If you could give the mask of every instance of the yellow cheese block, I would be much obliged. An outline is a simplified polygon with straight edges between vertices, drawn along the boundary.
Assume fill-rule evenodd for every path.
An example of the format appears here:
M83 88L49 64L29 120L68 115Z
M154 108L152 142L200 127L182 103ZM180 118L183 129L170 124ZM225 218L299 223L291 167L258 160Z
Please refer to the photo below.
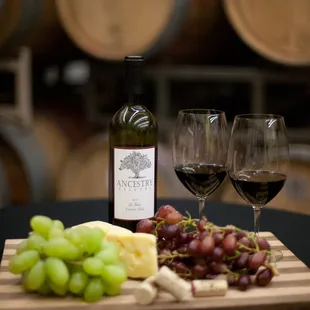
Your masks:
M131 231L121 227L100 221L91 221L93 222L88 222L72 227L74 228L80 226L86 226L92 228L97 227L102 229L105 233L105 240L115 242L120 245L120 258L126 266L128 278L146 278L154 275L158 272L157 251L156 238L154 235L142 233L132 233Z
M111 233L116 234L132 234L132 232L130 230L117 226L111 224L106 222L100 221L90 221L92 222L87 222L71 227L74 228L81 226L85 226L91 228L99 228L103 230L105 234Z
M107 234L107 240L115 242L119 244L121 249L120 256L126 267L128 277L133 278L147 278L156 275L158 270L158 268L156 238L154 235L143 233L134 233L125 235Z

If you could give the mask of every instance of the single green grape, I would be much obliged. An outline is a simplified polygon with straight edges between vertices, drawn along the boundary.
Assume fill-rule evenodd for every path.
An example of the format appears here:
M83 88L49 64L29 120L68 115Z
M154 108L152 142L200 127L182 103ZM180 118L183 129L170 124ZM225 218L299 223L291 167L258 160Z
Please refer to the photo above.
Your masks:
M52 291L57 295L62 296L66 295L67 291L68 293L68 289L67 285L61 286L59 286L53 283L49 283L49 285Z
M99 228L95 227L90 230L88 237L89 237L87 241L87 250L89 254L94 254L100 251L103 238L104 238L104 232Z
M66 265L61 259L53 257L48 257L45 262L45 268L47 276L50 281L50 284L54 284L57 287L64 287L68 284L69 280L69 271ZM54 290L52 287L51 288Z
M27 280L29 273L29 269L25 271L22 274L21 278L21 282L23 289L27 292L32 292L32 290L30 290L27 286Z
M77 230L79 229L74 228L64 229L64 237L68 239L71 243L80 248L84 251L83 244L83 238L82 234Z
M28 239L26 239L22 241L19 245L17 249L16 253L19 254L27 250L28 248Z
M9 271L14 274L20 274L34 266L40 258L40 256L38 252L34 250L27 250L23 252L12 257L9 263Z
M50 229L48 236L48 238L49 240L55 238L63 237L65 236L64 231L64 230L58 227L54 226Z
M53 221L49 217L40 215L39 215L32 217L30 221L30 225L34 232L35 232L41 235L42 237L47 238L48 236L49 231L52 227L53 225Z
M118 263L119 261L119 253L116 249L118 248L114 248L110 247L112 248L108 248L105 250L103 250L98 253L97 253L95 257L100 259L105 265Z
M43 252L43 250L46 243L47 242L45 238L44 238L40 235L36 233L33 233L32 235L28 237L28 249L31 250L35 250L39 252L41 255Z
M108 250L113 249L115 252L120 253L120 245L118 243L109 241L105 241L103 242L102 242L101 246L101 250Z
M44 249L44 254L47 256L52 257L56 257L65 260L71 261L76 260L81 257L81 252L78 247L73 244L68 240L64 238L59 237L59 238L50 239L50 240L46 242Z
M53 227L56 227L62 230L64 230L64 225L61 221L57 220L53 220Z
M40 260L29 270L29 272L26 281L26 285L28 289L33 291L37 290L42 286L45 281L46 278L45 265L44 261Z
M104 267L104 271L101 274L101 276L105 283L106 283L109 285L119 285L123 283L123 282L127 280L127 274L124 265L120 264L113 264L109 265L105 265Z
M37 291L39 294L44 295L49 295L52 291L51 287L50 286L46 280Z
M121 294L121 285L113 285L109 284L111 285L107 286L106 293L107 295L112 296L117 296Z
M85 251L88 255L92 255L100 251L101 247L102 239L103 241L104 234L102 230L98 228L93 228L85 227L81 226L76 228L80 237L81 241L80 243L83 250L84 253Z
M97 277L95 278L91 278L84 292L84 297L85 301L90 302L95 302L101 299L105 291L105 287L101 279Z
M103 263L99 258L93 257L88 257L90 258L86 258L83 263L83 268L86 273L92 276L97 276L101 275L104 270L105 267Z
M72 273L69 281L68 288L70 292L77 295L81 295L84 291L88 283L89 279L88 275L82 270L80 270Z

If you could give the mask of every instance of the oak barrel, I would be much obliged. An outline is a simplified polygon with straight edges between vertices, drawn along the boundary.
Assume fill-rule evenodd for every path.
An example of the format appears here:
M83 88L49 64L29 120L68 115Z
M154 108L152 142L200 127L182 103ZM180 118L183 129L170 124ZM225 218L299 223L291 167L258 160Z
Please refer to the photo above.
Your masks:
M221 2L217 0L130 0L98 0L94 1L82 0L69 1L65 0L57 0L57 6L61 23L71 39L83 50L94 57L115 61L122 60L126 55L141 54L149 56L161 53L163 57L172 59L176 61L181 61L191 56L192 60L196 60L199 56L203 58L214 47L221 37L217 32L217 27L222 18Z
M92 137L69 155L62 170L57 187L57 199L62 200L92 199L93 198L108 198L109 166L109 146L107 134L103 133ZM171 157L171 153L166 149L164 145L160 143L158 147L158 164L157 197L172 197L176 196L178 187L182 187L176 179L172 166Z
M55 5L55 0L2 0L0 3L0 52L10 53L15 51L21 46L27 46L31 48L34 53L42 53L54 43L58 36L61 30L59 23Z
M27 128L22 125L16 120L1 117L0 128L0 186L4 183L5 193L4 191L5 203L8 205L12 204L21 205L33 202L38 202L55 199L55 185L59 172L62 167L62 163L69 152L70 148L70 143L69 139L63 131L59 129L59 125L50 117L37 115L31 128ZM4 176L2 177L2 169ZM0 194L2 194L2 188Z
M306 0L224 0L224 5L225 11L230 22L237 33L247 45L262 56L270 60L288 65L308 65L310 62L310 21L309 16L310 2Z
M280 192L267 206L273 208L310 215L310 145L296 144L292 144L290 147L290 168L288 173L286 182L283 188ZM233 187L228 177L220 188L217 196L218 200L225 202L247 204L238 194Z

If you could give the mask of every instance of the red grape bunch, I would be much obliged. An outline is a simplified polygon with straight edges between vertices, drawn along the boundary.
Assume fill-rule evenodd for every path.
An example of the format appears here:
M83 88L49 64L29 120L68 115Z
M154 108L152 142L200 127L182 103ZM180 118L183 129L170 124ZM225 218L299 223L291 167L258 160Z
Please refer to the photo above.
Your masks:
M219 227L210 222L204 217L201 219L192 219L190 215L184 216L173 207L169 205L164 205L158 210L153 219L148 219L142 220L137 224L136 231L139 232L153 234L157 236L158 259L160 266L165 265L169 267L178 274L184 278L191 279L213 279L222 274L226 274L229 285L235 285L241 290L246 290L254 281L257 286L266 286L278 272L276 268L268 263L271 255L270 245L266 239L261 237L256 238L254 234L243 230L231 225L224 227Z

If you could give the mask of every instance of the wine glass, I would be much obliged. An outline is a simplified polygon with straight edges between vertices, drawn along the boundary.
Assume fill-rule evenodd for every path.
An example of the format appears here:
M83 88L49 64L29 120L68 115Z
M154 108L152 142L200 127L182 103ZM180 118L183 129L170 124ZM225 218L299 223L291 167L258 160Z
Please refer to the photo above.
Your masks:
M258 236L260 227L260 218L262 208L276 196L280 192L286 181L289 165L289 148L284 118L282 116L269 114L244 114L235 116L229 145L227 163L228 171L230 179L235 189L242 198L252 206L254 213L254 232L256 237Z
M211 109L186 109L178 112L173 143L173 163L176 174L182 184L193 194L198 198L199 204L199 216L202 217L205 205L205 200L212 192L216 190L226 177L226 164L228 144L228 133L225 112Z

